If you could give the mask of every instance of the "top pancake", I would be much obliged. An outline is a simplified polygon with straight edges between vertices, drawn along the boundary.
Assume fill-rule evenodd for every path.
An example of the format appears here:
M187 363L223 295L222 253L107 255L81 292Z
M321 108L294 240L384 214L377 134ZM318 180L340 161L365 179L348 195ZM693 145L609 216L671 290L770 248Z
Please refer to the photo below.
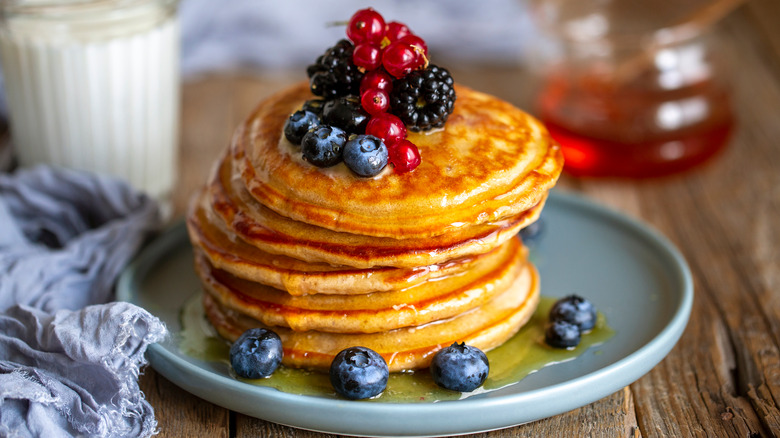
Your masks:
M305 82L279 93L262 102L236 132L233 141L240 142L247 154L239 167L245 187L255 199L282 216L335 231L398 239L431 237L455 231L463 227L501 221L524 212L540 202L559 176L563 162L561 151L538 121L502 100L456 85L457 99L454 110L443 129L425 133L409 132L408 139L420 149L422 163L415 171L403 174L394 173L390 165L375 178L358 178L342 163L330 168L318 168L302 160L300 147L292 145L283 137L283 126L289 115L300 107L305 100L314 98Z

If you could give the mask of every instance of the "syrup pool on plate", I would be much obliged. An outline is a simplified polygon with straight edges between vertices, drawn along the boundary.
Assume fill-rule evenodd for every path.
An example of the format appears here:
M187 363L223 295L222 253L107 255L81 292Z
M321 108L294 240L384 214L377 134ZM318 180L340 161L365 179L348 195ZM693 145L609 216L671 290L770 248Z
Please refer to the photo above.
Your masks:
M484 385L471 393L461 393L447 390L437 387L426 370L406 373L391 373L387 387L381 395L368 401L394 403L431 402L460 399L502 388L516 383L528 375L545 367L574 359L586 352L589 348L599 346L613 336L615 332L607 324L605 317L600 312L596 326L590 333L584 335L579 345L571 350L551 348L544 343L544 330L550 308L555 302L554 298L542 297L540 304L529 322L512 338L497 348L486 353L490 363L490 373ZM272 376L264 379L250 380L236 377L230 368L229 359L229 344L218 336L204 316L200 294L196 294L185 303L181 315L181 337L178 345L182 352L196 359L224 363L225 370L237 379L250 384L275 388L281 391L293 394L339 398L331 386L327 372L297 369L280 366Z

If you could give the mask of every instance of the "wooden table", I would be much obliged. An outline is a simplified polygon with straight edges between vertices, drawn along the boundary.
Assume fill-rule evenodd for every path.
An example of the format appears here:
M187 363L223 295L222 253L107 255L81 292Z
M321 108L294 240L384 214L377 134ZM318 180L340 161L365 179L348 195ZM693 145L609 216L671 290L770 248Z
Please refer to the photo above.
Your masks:
M640 380L599 401L567 413L514 428L482 434L488 437L531 436L670 436L743 437L780 436L780 218L780 2L756 0L741 7L721 24L719 31L732 46L724 48L734 72L735 101L740 124L728 149L706 166L680 176L648 181L612 181L563 178L558 187L571 191L645 221L669 237L688 259L695 281L695 303L688 327L670 355ZM180 184L175 200L176 210L181 213L193 189L204 182L211 164L230 137L232 130L259 100L278 88L303 78L303 71L267 73L252 76L210 77L186 83L183 94L182 149ZM140 381L148 399L156 410L161 437L186 436L261 436L316 437L324 435L281 426L235 413L190 395L148 368ZM527 73L516 67L476 66L453 69L457 81L529 108Z

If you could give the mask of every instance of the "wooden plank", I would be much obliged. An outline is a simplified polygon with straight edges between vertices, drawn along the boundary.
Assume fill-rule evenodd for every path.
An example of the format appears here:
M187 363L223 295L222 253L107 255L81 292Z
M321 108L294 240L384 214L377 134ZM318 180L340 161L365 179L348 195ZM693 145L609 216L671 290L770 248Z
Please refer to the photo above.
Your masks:
M760 436L778 433L777 386L779 376L777 323L780 317L777 295L777 275L780 234L768 224L778 211L777 189L780 185L777 162L776 135L780 135L777 123L769 123L770 113L780 105L780 91L771 68L760 69L761 45L752 40L756 36L747 31L748 21L738 17L729 20L726 35L735 47L728 60L730 65L755 67L737 74L735 101L741 120L739 129L729 149L714 162L688 175L635 186L642 216L678 244L690 262L696 282L696 301L689 326L675 350L649 374L631 386L636 398L638 420L646 436ZM602 186L595 184L582 184L588 195L602 192ZM626 205L626 200L615 200L614 205Z
M213 164L229 144L233 131L259 101L282 87L303 78L291 78L286 75L270 75L261 77L237 74L229 76L220 76L201 78L184 83L182 97L181 133L180 150L180 172L176 190L173 195L174 215L178 217L182 216L190 199L196 190L205 183Z
M189 201L196 189L204 184L211 168L221 150L228 144L232 130L234 129L232 109L230 105L230 82L223 80L202 80L184 84L182 98L180 153L180 163L178 179L173 195L174 216L178 217L183 215Z
M147 368L145 373L139 378L139 384L146 397L147 401L153 406L158 424L159 433L157 437L163 438L178 437L230 437L229 411L194 396L173 384L150 368Z

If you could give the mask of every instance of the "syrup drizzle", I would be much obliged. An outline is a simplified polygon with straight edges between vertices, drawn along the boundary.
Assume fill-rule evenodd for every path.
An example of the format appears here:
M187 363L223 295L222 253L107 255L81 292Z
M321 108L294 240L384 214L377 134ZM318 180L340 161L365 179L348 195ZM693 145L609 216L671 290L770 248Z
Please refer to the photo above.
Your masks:
M461 393L438 388L426 370L391 374L386 391L369 401L395 403L433 402L462 399L511 386L530 374L546 367L576 359L591 348L600 346L614 335L615 331L609 327L603 314L599 313L596 326L591 332L584 335L579 346L570 350L551 348L544 343L544 329L549 311L556 299L542 296L539 306L529 322L512 338L499 347L486 353L490 363L490 374L484 385L471 393ZM270 378L252 380L236 377L229 364L229 344L217 335L204 316L200 292L187 301L182 309L179 347L181 352L196 359L219 363L226 373L249 384L275 388L281 391L294 394L332 398L340 398L331 387L327 372L289 368L282 365ZM591 354L600 354L598 349Z

